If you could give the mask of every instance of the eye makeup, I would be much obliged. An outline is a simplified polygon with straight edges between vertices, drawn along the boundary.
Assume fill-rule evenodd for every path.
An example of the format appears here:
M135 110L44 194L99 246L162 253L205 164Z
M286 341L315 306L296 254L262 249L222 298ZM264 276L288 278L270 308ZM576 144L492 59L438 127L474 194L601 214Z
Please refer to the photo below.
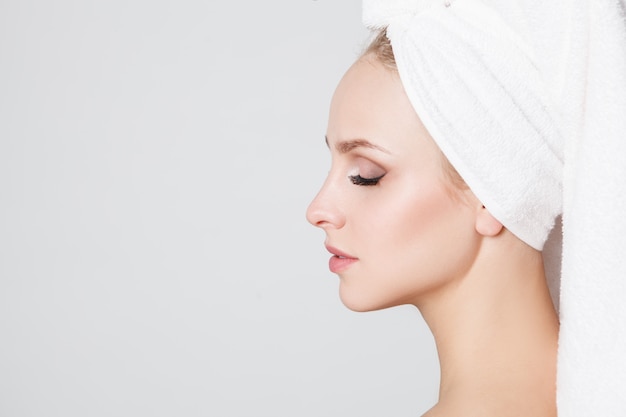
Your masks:
M363 186L370 186L377 185L387 172L377 164L365 158L360 157L356 159L356 172L348 176L348 177L353 184Z
M382 178L383 178L385 174L372 178L365 178L363 177L359 174L355 175L350 175L349 178L352 183L356 185L363 186L370 186L377 185Z

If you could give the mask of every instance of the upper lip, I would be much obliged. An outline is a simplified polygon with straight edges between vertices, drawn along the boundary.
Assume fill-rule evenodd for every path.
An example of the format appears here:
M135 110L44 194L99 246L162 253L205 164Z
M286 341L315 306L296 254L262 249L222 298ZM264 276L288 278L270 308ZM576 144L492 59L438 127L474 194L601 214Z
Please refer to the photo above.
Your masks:
M327 250L332 254L339 257L351 259L358 259L334 247L327 244L328 245L325 245Z

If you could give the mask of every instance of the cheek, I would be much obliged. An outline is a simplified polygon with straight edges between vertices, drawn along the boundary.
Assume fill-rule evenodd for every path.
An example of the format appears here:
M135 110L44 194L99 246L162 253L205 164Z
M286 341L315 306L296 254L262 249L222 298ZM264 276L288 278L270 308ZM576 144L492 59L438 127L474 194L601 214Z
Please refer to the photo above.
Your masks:
M455 219L461 217L462 213L460 203L453 200L442 185L438 184L426 183L418 186L406 187L400 187L383 201L376 215L387 221L381 223L382 236L403 246L407 243L426 234L430 234L438 231L442 232L450 227L449 222L457 223Z
M409 303L416 304L426 295L452 281L465 275L472 264L481 242L475 230L472 211L469 206L451 196L444 186L437 182L423 184L398 184L394 187L389 187L360 201L352 213L357 214L350 230L351 242L358 251L359 261L353 270L348 271L341 277L340 296L346 306L356 311L369 311Z
M412 192L398 190L395 198L387 198L384 206L376 213L379 219L386 219L378 222L379 228L374 236L369 237L371 245L369 249L380 254L378 269L402 279L414 281L416 276L420 276L419 282L439 280L460 274L468 267L472 257L475 232L473 218L467 205L451 197L442 184L436 183L401 188Z

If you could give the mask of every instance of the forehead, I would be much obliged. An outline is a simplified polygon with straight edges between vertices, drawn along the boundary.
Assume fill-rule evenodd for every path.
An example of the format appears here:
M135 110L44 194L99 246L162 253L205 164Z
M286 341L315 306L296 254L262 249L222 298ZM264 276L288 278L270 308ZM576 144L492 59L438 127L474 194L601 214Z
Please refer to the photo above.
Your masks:
M329 142L333 142L361 138L375 142L388 149L413 145L417 145L418 137L428 135L407 97L398 75L385 67L377 60L370 56L366 56L353 64L341 80L336 90L331 103L327 136Z
M375 59L369 57L365 57L356 61L347 71L336 88L331 105L331 116L357 116L357 113L371 113L384 111L389 107L397 106L404 92L398 76L385 68Z

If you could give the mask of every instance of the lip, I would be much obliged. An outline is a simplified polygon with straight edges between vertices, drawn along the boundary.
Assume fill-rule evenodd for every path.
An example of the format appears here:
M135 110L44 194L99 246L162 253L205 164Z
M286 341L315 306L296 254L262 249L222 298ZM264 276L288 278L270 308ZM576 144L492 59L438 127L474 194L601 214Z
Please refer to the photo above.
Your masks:
M333 255L329 260L329 268L333 273L337 273L343 271L357 261L358 259L340 250L329 245L326 245L326 249Z

